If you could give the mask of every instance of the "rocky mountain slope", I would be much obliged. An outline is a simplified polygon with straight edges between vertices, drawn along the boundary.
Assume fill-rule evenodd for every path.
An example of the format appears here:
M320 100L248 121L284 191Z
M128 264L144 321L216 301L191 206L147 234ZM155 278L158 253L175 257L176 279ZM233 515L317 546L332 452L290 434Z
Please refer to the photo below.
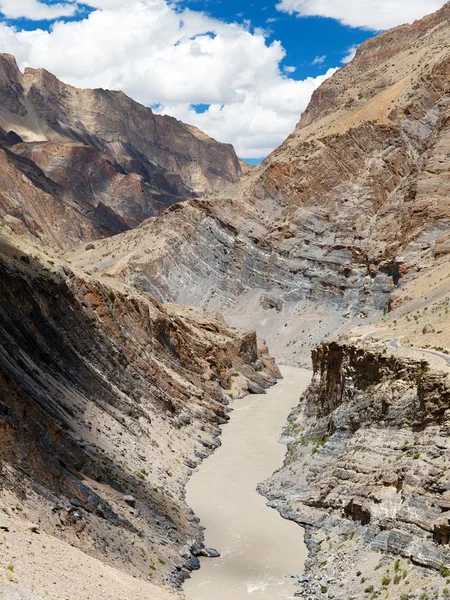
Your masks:
M71 546L117 570L131 576L120 579L124 586L133 577L177 586L198 563L196 556L202 553L202 533L184 501L184 484L194 468L218 445L219 425L228 419L227 405L232 397L262 390L275 382L279 372L263 344L254 335L227 328L221 317L201 310L158 304L152 297L123 286L110 278L98 279L69 266L51 252L9 233L0 233L0 431L1 460L0 527L2 531L2 555L11 556L12 569L2 562L3 576L36 595L45 595L46 580L33 557L38 550L34 536L40 533L56 537L62 554L66 550L88 567L97 564L72 552ZM53 568L61 597L72 597L71 584L56 564Z
M86 562L85 573L100 559L106 579L118 573L177 586L204 551L197 521L184 503L184 485L193 468L218 445L218 425L227 421L227 404L233 396L258 391L274 382L279 372L257 336L229 327L221 316L203 310L222 311L230 324L262 332L279 359L295 364L308 363L310 347L326 339L313 353L314 380L285 432L289 453L284 468L260 488L283 514L306 527L310 555L299 598L433 598L450 596L448 443L449 429L449 211L450 2L434 15L366 41L353 60L318 89L293 135L261 165L238 180L240 165L232 151L173 119L157 117L120 93L70 88L42 70L20 73L11 57L0 57L0 213L0 416L1 461L0 527L5 533L5 554L13 567L4 573L9 594L15 577L34 598L46 595L38 558L28 573L13 549L15 544L39 554L36 536L69 551L67 560ZM161 594L152 588L127 588L121 594ZM71 597L67 586L54 594ZM71 554L70 544L87 555ZM151 216L173 203L160 217Z
M200 196L233 184L241 174L241 165L232 146L218 143L195 128L170 117L154 115L152 111L119 92L103 90L81 90L65 84L43 69L26 69L22 75L12 55L1 54L0 59L0 185L2 192L0 199L0 218L10 223L16 230L29 232L46 243L66 248L82 241L115 234L135 227L147 218L159 214L167 207L179 201ZM11 186L11 180L19 182L17 188Z
M449 504L450 482L448 478L450 407L449 385L450 355L450 294L448 261L438 261L433 267L422 267L415 277L406 277L390 298L386 312L380 320L353 328L331 342L323 343L313 352L314 375L312 384L291 417L283 436L288 452L284 467L260 487L283 516L304 525L310 554L305 575L299 588L299 597L367 598L414 599L447 598L450 590Z
M380 313L386 306L391 292L403 277L414 274L421 267L446 258L450 219L448 197L448 124L450 92L450 4L446 5L438 12L410 26L399 27L362 44L354 60L325 82L315 93L294 134L260 166L218 198L197 200L173 207L160 218L146 222L137 230L100 243L96 252L75 254L77 264L112 274L161 298L222 310L232 323L260 328L278 357L289 362L306 362L310 347L328 332L345 325L348 318L363 318Z
M314 374L313 381L300 406L291 416L285 435L289 451L284 467L260 488L282 514L306 527L306 539L310 554L305 575L298 592L298 597L359 598L435 598L448 596L450 553L450 482L448 474L450 423L449 383L447 372L431 369L427 361L402 357L378 347L333 342L321 345L313 352Z

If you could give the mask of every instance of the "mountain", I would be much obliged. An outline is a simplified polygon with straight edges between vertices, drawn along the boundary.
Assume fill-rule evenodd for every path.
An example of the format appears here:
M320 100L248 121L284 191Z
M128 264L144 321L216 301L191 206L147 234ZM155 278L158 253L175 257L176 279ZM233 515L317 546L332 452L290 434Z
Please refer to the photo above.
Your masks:
M446 598L448 594L450 514L450 480L447 465L450 447L450 431L448 363L421 351L398 350L384 337L378 342L348 340L321 344L313 353L314 374L311 385L290 417L283 436L289 450L284 467L259 488L282 515L305 527L305 539L309 552L305 574L299 588L302 597L318 598L325 593L341 600L383 596L394 599Z
M273 386L280 372L256 333L265 335L279 360L297 365L313 363L313 382L291 416L283 437L289 448L284 467L259 487L276 509L305 528L309 556L296 595L344 600L382 597L420 599L449 597L450 483L447 469L450 434L450 330L449 326L450 178L450 2L435 14L364 42L353 60L318 88L294 132L263 164L243 175L233 150L174 120L158 116L117 92L72 89L43 70L20 72L11 56L0 57L0 429L1 453L0 526L5 562L16 560L23 569L9 569L0 593L14 599L39 600L32 590L45 589L46 574L62 599L71 584L77 597L94 598L101 587L105 597L177 597L160 586L178 587L205 553L201 527L185 502L185 484L196 465L220 445L220 425L227 423L232 398Z
M414 24L399 27L362 44L353 61L334 74L314 94L294 133L264 163L216 198L201 199L174 206L157 219L145 222L139 229L100 243L95 251L72 255L77 264L112 274L160 298L222 311L230 323L258 330L266 338L277 357L292 363L309 362L309 349L331 331L346 327L350 319L378 316L386 308L391 292L427 265L446 260L450 227L449 181L449 146L450 54L448 38L450 5Z
M0 586L0 597L37 600L32 590L46 588L50 576L62 597L73 592L86 599L97 596L98 586L92 572L105 579L104 592L125 597L176 598L176 593L161 589L165 583L177 589L205 552L202 530L184 499L185 483L198 464L220 445L220 426L228 421L228 404L234 397L263 392L281 376L263 341L254 333L228 327L220 314L158 302L151 296L105 275L76 268L61 252L80 245L91 249L103 237L139 227L144 219L158 214L172 204L212 193L237 181L242 166L231 146L218 143L195 128L168 117L161 117L119 92L77 89L62 83L47 71L27 69L22 75L13 57L0 54L0 432L1 448L0 530L4 533L4 554L16 568ZM51 565L41 562L51 555ZM10 583L19 583L16 593Z
M198 130L171 117L155 115L152 110L134 101L121 92L102 90L81 90L65 84L43 69L26 69L22 75L13 56L2 54L0 60L0 170L8 170L1 179L2 197L0 203L0 217L10 222L16 229L30 232L47 243L66 248L82 241L115 234L136 227L145 219L161 213L165 208L180 201L212 193L236 182L241 174L241 164L232 146L218 143ZM18 180L20 184L11 190L10 183Z
M184 499L184 487L193 469L219 445L220 427L229 419L227 406L233 398L261 391L275 383L279 373L264 344L254 334L229 329L220 315L172 305L162 306L151 297L109 279L98 279L69 266L50 250L4 230L0 234L0 439L1 453L0 526L5 552L14 554L19 586L33 589L33 580L42 577L42 568L26 540L33 529L44 534L52 549L56 543L49 536L59 539L51 564L58 585L65 580L67 566L59 565L56 554L77 562L77 597L93 598L81 586L91 576L89 569L114 569L108 576L124 584L121 598L132 593L133 577L141 577L141 594L163 598L145 580L178 586L197 563L197 557L204 552L200 528Z

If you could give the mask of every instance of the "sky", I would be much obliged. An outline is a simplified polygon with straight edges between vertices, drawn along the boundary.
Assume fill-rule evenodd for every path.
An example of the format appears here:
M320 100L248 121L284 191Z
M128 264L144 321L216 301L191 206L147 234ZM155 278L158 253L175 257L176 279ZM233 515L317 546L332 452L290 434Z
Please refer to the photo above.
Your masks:
M258 162L279 145L294 129L314 90L328 77L352 58L360 43L384 30L417 19L442 7L446 0L83 0L0 0L0 51L15 55L20 67L45 68L67 83L81 87L114 89L122 91L160 114L168 114L198 127L219 141L233 144L239 156L251 162Z

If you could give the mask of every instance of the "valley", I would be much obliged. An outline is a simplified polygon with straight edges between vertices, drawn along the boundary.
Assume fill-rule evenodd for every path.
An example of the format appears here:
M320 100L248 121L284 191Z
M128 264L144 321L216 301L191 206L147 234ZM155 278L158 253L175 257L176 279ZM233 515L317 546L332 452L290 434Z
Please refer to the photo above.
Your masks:
M20 70L13 55L0 54L0 548L0 598L7 600L168 600L185 596L193 600L299 597L308 600L435 600L450 597L450 380L450 131L450 6L448 2L436 13L371 38L359 47L354 58L316 89L293 134L258 166L244 165L231 145L219 143L194 127L156 113L118 91L75 89L43 69Z

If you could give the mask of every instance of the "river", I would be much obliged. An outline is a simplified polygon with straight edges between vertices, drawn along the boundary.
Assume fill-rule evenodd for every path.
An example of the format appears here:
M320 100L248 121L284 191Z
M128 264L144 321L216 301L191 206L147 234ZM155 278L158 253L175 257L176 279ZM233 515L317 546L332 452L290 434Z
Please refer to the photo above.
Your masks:
M256 487L282 465L287 448L279 442L282 429L292 408L297 405L301 394L310 382L311 372L301 369L283 366L282 373L284 378L265 395L251 395L234 402L230 422L223 427L222 446L202 464L189 481L187 488L187 501L205 528L206 546L217 549L222 555L217 559L201 558L201 566L183 586L183 591L190 600L279 600L291 598L296 590L293 580L286 577L292 574L301 575L307 551L303 541L303 530L295 523L282 519L278 512L266 506L266 499L257 493Z

